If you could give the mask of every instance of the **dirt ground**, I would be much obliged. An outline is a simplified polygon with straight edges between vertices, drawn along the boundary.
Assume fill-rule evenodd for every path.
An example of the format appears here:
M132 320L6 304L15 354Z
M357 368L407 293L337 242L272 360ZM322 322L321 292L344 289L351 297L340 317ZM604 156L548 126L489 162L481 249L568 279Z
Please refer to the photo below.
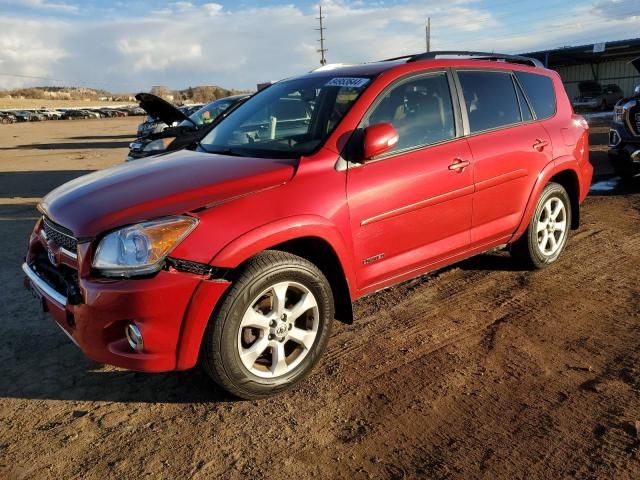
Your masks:
M36 214L34 202L51 188L84 172L123 161L137 118L7 125L0 126L0 285L0 334L0 478L69 479L137 478L341 478L348 479L457 478L514 479L527 478L638 479L640 470L640 193L623 190L610 176L606 161L606 127L591 129L598 184L584 205L582 227L572 235L562 261L549 269L532 273L514 269L507 255L501 252L481 256L357 301L353 326L336 324L327 355L309 379L291 393L259 402L234 401L215 388L199 370L164 374L134 373L92 363L66 338L23 289L20 266Z

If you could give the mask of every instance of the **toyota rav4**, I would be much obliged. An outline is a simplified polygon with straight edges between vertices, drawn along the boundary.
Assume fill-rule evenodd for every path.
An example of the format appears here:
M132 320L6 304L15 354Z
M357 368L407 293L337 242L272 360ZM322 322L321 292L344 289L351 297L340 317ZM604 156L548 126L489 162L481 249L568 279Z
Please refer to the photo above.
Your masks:
M579 206L587 195L593 171L588 159L587 123L575 114L558 75L530 58L469 52L434 52L361 65L326 68L273 84L242 104L190 149L172 152L80 177L52 191L40 203L41 218L34 227L23 269L26 282L65 333L93 360L135 370L150 372L190 369L199 363L221 387L242 398L259 398L284 390L302 380L317 362L328 343L333 319L352 323L352 300L499 246L508 245L515 259L535 269L555 263L565 247L570 230L579 226Z

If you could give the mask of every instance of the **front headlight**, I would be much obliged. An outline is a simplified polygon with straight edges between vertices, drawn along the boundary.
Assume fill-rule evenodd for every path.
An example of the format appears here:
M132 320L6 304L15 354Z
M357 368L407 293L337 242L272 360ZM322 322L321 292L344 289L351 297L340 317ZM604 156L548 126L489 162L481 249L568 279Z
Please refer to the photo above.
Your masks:
M133 225L114 231L103 237L98 246L93 261L93 267L106 276L127 277L154 273L161 269L162 263L171 250L177 246L197 225L197 219L186 216L169 217Z
M614 108L614 112L613 121L618 123L622 123L624 118L623 109L622 105L616 105Z
M144 147L143 151L148 152L163 151L167 148L169 144L171 144L176 137L166 137L168 138L163 138L155 140L151 142Z

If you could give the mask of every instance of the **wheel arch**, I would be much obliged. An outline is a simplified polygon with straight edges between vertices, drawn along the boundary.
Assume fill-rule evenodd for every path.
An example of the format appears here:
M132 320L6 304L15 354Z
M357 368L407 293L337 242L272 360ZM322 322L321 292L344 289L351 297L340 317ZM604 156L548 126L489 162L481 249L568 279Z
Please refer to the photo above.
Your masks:
M580 220L580 186L578 164L574 157L561 157L549 163L542 171L539 175L530 195L520 224L513 236L511 242L515 241L523 235L527 228L534 212L536 205L545 186L550 182L554 182L558 183L564 187L570 197L572 218L571 225L571 229L578 229Z
M335 318L344 323L349 324L353 324L353 314L350 291L342 265L336 253L327 241L319 237L299 237L284 242L269 248L269 250L277 250L287 252L302 257L314 264L321 270L329 282L334 299L335 307Z
M579 181L577 173L571 169L567 169L559 172L549 179L547 183L557 183L563 186L563 187L567 192L569 196L571 204L571 229L576 230L580 224L580 209L579 198L580 194L579 185Z
M332 291L336 308L336 319L350 324L353 320L351 299L355 297L355 278L347 245L336 226L323 217L309 216L287 218L255 229L236 239L223 248L210 262L211 265L235 270L250 258L265 250L280 250L297 255L313 263L322 271L329 281Z

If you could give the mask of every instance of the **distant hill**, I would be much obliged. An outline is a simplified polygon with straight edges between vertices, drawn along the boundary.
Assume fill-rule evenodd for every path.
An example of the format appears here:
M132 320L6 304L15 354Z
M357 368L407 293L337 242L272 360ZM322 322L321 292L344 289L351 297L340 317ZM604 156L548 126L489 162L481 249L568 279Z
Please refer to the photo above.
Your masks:
M172 90L164 86L155 86L151 88L150 93L161 97L169 101L177 104L186 103L207 103L220 98L248 92L235 89L229 89L214 85L209 86L195 86L180 90Z
M8 99L47 100L62 100L114 102L135 102L134 93L113 93L105 90L83 87L65 87L43 86L5 90L0 90L0 98ZM155 86L151 88L150 92L176 104L189 103L207 103L216 99L247 92L234 89L228 89L214 85L209 86L195 86L180 90L173 90L163 86Z
M82 87L66 87L42 86L0 91L0 97L5 98L34 99L59 100L92 100L115 101L129 101L133 100L132 94L113 94L105 90Z

